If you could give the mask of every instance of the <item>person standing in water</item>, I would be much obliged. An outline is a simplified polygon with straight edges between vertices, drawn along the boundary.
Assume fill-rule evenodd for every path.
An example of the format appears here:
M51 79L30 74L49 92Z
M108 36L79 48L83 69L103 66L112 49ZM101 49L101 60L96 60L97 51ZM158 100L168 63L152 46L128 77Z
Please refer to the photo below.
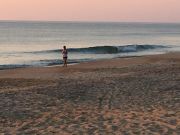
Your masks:
M67 64L68 52L65 45L64 47L63 45L63 49L62 52L64 64L63 67L67 67Z

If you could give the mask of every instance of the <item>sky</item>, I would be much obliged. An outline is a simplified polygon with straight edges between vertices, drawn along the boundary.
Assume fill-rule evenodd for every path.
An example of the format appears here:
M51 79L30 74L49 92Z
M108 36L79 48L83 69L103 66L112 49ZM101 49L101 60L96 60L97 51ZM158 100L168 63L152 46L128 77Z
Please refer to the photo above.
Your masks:
M0 0L0 20L29 20L62 21L103 21L124 22L180 22L180 0Z

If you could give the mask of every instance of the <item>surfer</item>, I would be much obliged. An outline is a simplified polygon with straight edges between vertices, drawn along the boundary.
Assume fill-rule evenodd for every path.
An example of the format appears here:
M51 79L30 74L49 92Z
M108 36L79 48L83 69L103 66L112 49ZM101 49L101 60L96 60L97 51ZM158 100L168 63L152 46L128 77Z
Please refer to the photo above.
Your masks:
M65 45L64 47L63 45L63 49L62 52L64 64L63 67L67 67L67 64L68 52Z

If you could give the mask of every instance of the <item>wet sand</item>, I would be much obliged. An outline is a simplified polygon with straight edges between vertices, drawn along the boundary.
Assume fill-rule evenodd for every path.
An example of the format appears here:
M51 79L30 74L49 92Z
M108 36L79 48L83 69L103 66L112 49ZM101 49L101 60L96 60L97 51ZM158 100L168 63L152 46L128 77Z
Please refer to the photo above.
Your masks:
M83 63L69 66L67 69L59 66L54 67L32 68L24 68L5 70L0 70L0 135L19 134L59 134L63 135L76 134L90 134L88 135L97 134L109 135L114 134L120 135L143 134L163 135L180 134L180 52L172 53L160 55L138 57L120 58Z

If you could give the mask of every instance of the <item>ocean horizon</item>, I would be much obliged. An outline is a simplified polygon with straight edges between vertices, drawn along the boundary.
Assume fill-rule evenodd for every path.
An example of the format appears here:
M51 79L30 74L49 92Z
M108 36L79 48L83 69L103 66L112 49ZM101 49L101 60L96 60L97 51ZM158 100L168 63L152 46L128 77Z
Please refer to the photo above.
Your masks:
M69 63L76 63L101 59L106 59L110 58L136 56L159 54L176 51L180 51L180 23L162 23L140 22L83 22L65 21L61 22L57 21L0 21L0 69L21 67L32 66L42 66L57 65L62 64L61 50L64 45L67 46L69 54L68 53Z

